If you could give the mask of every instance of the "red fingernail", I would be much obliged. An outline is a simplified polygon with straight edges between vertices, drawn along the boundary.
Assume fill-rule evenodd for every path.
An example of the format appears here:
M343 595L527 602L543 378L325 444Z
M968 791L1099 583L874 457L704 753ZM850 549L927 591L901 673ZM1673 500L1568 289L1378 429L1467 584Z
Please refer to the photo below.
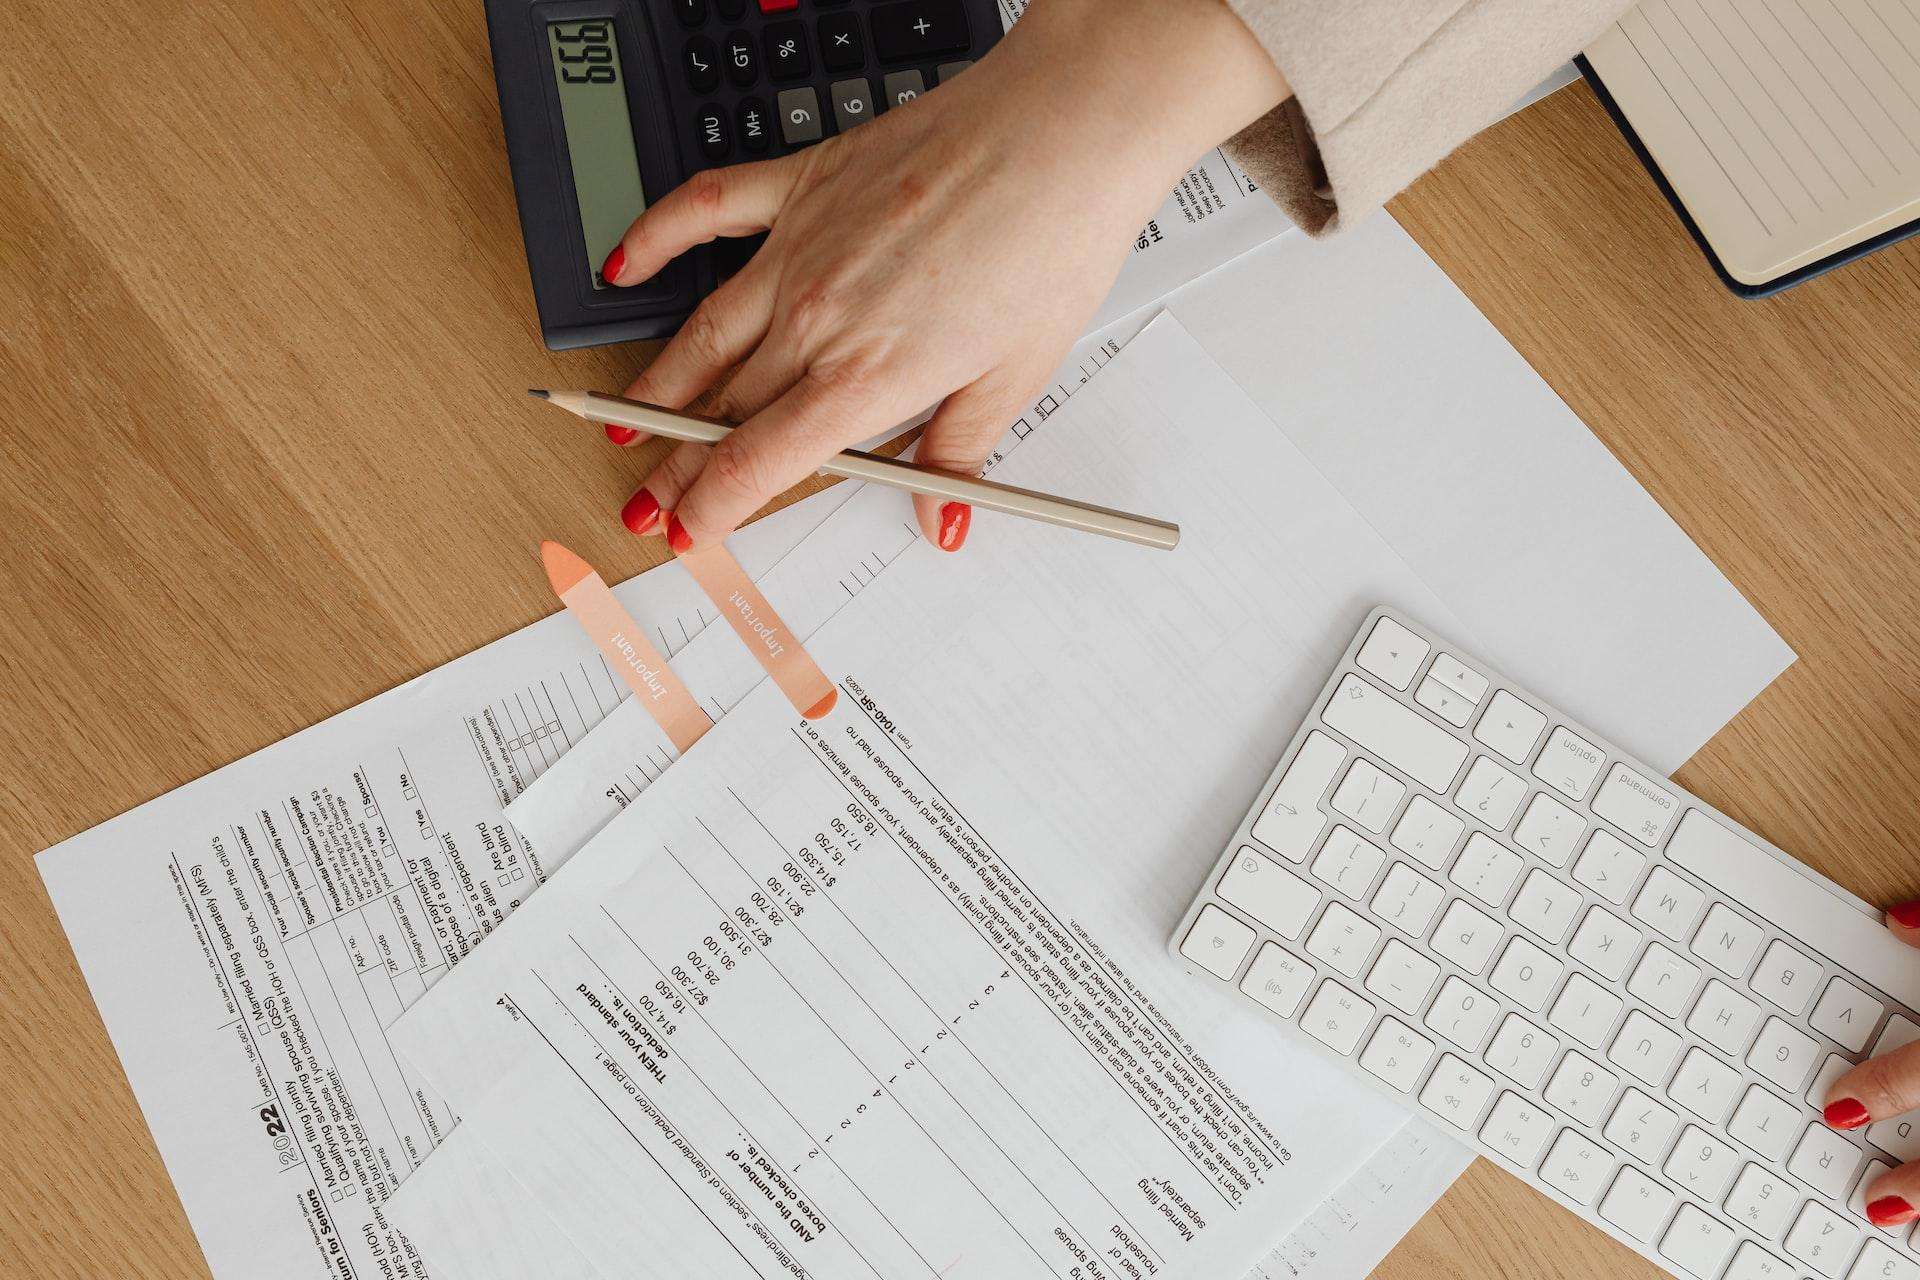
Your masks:
M1909 1202L1900 1196L1885 1196L1869 1202L1864 1210L1870 1222L1879 1227L1889 1227L1902 1224L1914 1218L1917 1212Z
M1898 904L1887 909L1887 915L1897 923L1908 928L1920 928L1920 899Z
M601 275L604 281L611 284L615 281L623 269L626 261L626 257L623 245L617 245L606 258L601 269Z
M1848 1130L1857 1128L1867 1123L1871 1117L1866 1107L1854 1098L1842 1098L1829 1103L1824 1109L1823 1115L1826 1123L1835 1129Z
M944 551L955 552L963 545L970 527L971 509L969 504L958 502L947 502L941 506L937 545Z
M677 553L685 553L692 548L692 540L676 516L669 515L667 525L667 539L672 550Z
M630 427L612 424L605 424L604 429L607 438L616 445L625 446L632 442L640 434L638 430Z
M624 505L621 511L621 521L633 534L642 535L650 531L657 522L660 514L660 505L647 488L642 487L635 492Z

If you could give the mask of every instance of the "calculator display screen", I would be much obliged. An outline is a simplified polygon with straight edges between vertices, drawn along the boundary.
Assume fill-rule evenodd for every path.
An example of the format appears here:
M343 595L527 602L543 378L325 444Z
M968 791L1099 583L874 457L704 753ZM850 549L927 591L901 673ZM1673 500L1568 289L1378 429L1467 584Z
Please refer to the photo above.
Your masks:
M587 267L595 288L605 287L597 270L645 205L624 78L610 18L553 22L548 27L549 43L588 261Z

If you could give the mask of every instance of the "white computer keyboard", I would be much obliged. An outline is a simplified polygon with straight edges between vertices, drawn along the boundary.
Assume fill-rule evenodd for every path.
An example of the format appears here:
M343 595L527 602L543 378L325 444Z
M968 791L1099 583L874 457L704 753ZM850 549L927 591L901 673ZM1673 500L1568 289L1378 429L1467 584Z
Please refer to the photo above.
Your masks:
M1904 1119L1839 1133L1820 1120L1828 1085L1855 1061L1920 1037L1920 956L1891 938L1865 905L1415 622L1377 609L1360 631L1170 942L1191 970L1238 990L1370 1083L1430 1112L1472 1146L1675 1275L1715 1280L1920 1280L1920 1256L1907 1228L1879 1230L1864 1219L1862 1188L1887 1166L1920 1155L1920 1134Z

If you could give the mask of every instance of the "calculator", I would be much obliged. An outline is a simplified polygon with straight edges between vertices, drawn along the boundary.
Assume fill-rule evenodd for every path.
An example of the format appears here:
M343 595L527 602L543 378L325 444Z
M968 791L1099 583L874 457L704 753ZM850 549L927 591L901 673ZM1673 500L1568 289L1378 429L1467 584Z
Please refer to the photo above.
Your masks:
M615 289L600 277L599 268L650 197L661 197L698 170L791 153L913 99L969 67L1004 31L996 0L487 0L487 14L500 106L531 280L546 346L561 349L662 336L674 330L727 271L749 257L759 238L699 245L642 285Z

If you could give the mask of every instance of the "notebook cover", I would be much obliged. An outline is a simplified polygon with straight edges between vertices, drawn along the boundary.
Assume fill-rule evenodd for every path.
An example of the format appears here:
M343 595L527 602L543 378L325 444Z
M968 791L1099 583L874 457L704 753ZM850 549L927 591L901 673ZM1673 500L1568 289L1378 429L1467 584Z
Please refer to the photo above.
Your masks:
M1740 282L1731 276L1607 87L1584 55L1577 55L1573 61L1653 181L1662 193L1723 284L1736 295L1750 299L1767 297L1904 239L1920 233L1920 218L1886 230L1868 239L1757 285Z

